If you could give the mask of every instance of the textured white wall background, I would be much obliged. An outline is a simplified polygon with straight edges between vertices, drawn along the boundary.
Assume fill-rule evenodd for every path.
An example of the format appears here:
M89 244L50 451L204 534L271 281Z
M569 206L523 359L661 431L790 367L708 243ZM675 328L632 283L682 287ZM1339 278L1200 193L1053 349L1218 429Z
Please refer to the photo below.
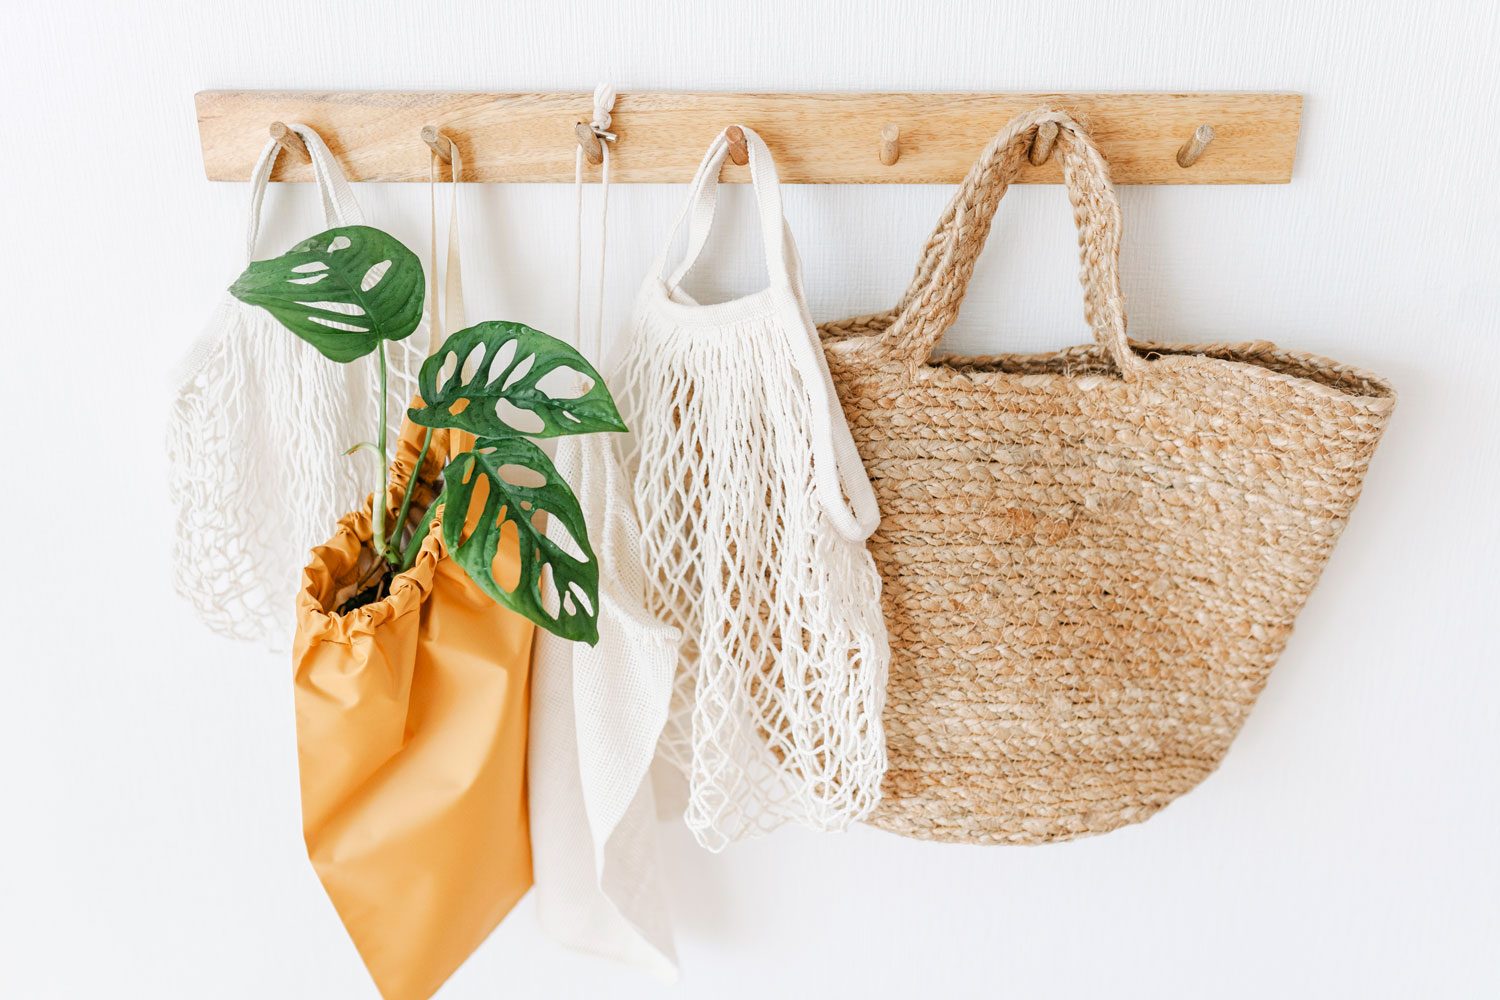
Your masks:
M966 2L520 3L54 2L11 9L0 42L5 117L0 253L6 315L0 378L10 421L0 520L5 719L0 737L0 995L19 998L369 997L373 991L301 851L286 661L206 635L168 588L162 433L169 371L237 270L246 188L203 181L191 95L205 87L586 89L602 78L627 89L1295 89L1308 98L1294 182L1280 187L1126 189L1125 285L1136 335L1164 339L1271 339L1368 367L1394 380L1402 400L1353 521L1259 707L1219 774L1148 824L1084 842L1034 849L967 849L908 842L870 830L823 837L791 831L710 858L675 828L664 835L685 978L675 990L552 946L525 903L453 979L443 997L1080 996L1493 996L1497 994L1500 659L1494 640L1500 435L1494 374L1500 367L1497 18L1493 4ZM951 347L1043 349L1084 339L1069 214L1060 189L1031 187L1010 195ZM896 298L948 188L792 189L786 208L803 250L812 310L821 319L884 306ZM471 312L566 331L571 315L571 192L565 187L495 187L469 192L465 222ZM614 194L607 314L617 324L683 193L678 187L634 187ZM360 190L369 217L417 246L426 241L426 189L408 184ZM310 190L274 190L268 247L285 245L317 224ZM711 291L748 290L760 277L746 237L706 279Z

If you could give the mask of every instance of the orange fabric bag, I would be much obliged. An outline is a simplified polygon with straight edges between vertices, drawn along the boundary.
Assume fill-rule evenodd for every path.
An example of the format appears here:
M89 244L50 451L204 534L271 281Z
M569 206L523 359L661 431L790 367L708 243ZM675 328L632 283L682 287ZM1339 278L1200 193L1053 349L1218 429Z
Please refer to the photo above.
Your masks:
M532 623L486 596L447 555L436 517L412 568L394 578L387 598L342 615L334 613L374 557L366 546L371 534L371 506L341 518L332 540L312 551L298 598L294 652L296 719L305 841L312 864L385 1000L425 1000L448 978L529 889L532 879L525 773ZM423 509L448 455L468 447L473 439L457 432L437 430L421 473L413 515ZM400 435L389 488L396 507L419 450L424 428L408 423ZM513 534L496 560L518 572L519 553Z

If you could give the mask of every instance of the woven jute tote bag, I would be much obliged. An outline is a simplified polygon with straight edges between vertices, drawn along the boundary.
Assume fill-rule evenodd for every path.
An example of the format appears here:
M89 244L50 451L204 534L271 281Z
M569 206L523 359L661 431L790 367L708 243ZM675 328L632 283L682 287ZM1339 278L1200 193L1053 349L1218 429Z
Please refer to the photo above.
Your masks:
M918 838L967 843L1039 843L1104 832L1148 817L1205 778L1219 763L1262 688L1359 495L1363 476L1395 403L1391 386L1371 374L1267 343L1171 345L1129 342L1118 274L1121 215L1104 160L1082 128L1066 114L1043 109L1016 117L986 148L942 216L903 300L889 312L828 324L821 330L835 384L883 516L869 544L881 573L892 655L885 719L889 764L873 825ZM1039 124L1058 124L1057 151L1079 231L1086 319L1097 343L1044 354L933 358L933 349L955 318L999 201L1020 168Z

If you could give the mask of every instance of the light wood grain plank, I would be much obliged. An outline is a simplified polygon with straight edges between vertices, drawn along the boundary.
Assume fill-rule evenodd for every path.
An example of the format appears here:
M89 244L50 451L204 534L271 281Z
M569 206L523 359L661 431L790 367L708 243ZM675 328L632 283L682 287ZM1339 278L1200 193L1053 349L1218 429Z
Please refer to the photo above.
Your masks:
M1264 184L1290 181L1300 125L1302 97L1293 93L755 93L659 92L620 94L613 115L612 182L672 183L689 181L706 147L721 129L736 122L758 130L775 154L783 181L795 183L957 183L988 140L1016 113L1045 106L1066 109L1089 128L1120 184ZM429 152L420 135L423 126L437 126L461 148L466 180L476 182L569 182L573 179L576 123L591 116L590 93L337 92L216 90L200 92L196 99L206 173L210 180L246 181L273 121L300 121L319 131L352 180L396 182L427 181ZM1188 170L1177 164L1176 153L1201 124L1214 128L1212 152ZM881 132L889 124L900 128L900 157L889 167L879 160ZM1055 157L1023 170L1020 182L1056 183L1061 179ZM273 180L310 181L311 166L282 157ZM727 164L725 181L748 181L748 168Z

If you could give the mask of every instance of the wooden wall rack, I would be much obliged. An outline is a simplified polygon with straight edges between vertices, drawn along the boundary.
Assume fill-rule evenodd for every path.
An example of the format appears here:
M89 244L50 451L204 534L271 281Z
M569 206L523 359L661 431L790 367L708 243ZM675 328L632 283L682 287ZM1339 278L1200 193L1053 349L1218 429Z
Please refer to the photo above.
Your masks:
M1046 105L1066 110L1088 127L1121 184L1264 184L1290 181L1300 125L1302 95L1277 92L1135 93L789 93L621 92L613 111L612 182L686 183L714 135L735 122L757 129L774 152L783 181L798 183L958 183L984 145L1014 114ZM211 90L196 94L197 111L206 172L210 180L246 181L273 124L295 120L318 130L353 181L427 181L430 147L441 154L452 141L463 155L467 182L572 182L579 125L591 117L590 93L327 92ZM1061 175L1044 139L1035 144L1021 182L1057 183ZM282 156L272 179L311 181L306 157ZM747 181L748 168L727 163L724 180Z

